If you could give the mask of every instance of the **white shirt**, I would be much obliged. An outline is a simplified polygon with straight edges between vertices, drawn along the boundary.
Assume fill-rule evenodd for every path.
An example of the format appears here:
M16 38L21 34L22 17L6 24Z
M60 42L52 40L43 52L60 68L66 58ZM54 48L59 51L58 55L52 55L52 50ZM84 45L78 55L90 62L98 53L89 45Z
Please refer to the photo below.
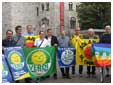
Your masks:
M42 45L40 47L45 47L50 46L50 45L47 39L45 39L44 38L43 43L42 40L38 38L37 40L36 38L34 45L38 47L39 47L40 44ZM40 43L42 42L42 44Z
M47 37L49 38L47 39L50 45L51 45L51 37Z

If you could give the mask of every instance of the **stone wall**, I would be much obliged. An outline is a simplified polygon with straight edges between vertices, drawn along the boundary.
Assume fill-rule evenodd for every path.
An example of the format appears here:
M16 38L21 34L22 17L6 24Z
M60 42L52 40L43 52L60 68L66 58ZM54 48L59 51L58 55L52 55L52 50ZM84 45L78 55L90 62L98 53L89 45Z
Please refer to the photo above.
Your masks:
M2 5L2 30L3 38L5 37L5 33L7 29L12 29L14 31L15 26L20 25L23 27L23 32L26 31L26 25L33 25L34 30L37 34L39 30L45 30L49 28L52 28L55 35L59 35L60 29L59 31L60 27L60 9L59 5L60 3L56 2L58 3L50 2L49 5L49 11L44 10L43 12L42 10L42 6L40 5L44 4L46 10L46 2L42 3L43 2L3 2ZM64 28L68 34L72 32L73 29L70 29L70 17L75 17L76 19L77 20L76 15L77 17L76 8L76 4L78 3L74 2L73 5L73 11L69 11L68 2L65 2L64 5L65 9L64 10L64 22L65 28ZM41 24L40 26L41 21L45 16L49 21L49 25L42 26L44 25ZM39 10L39 14L37 17L37 7ZM76 26L77 25L79 25L77 21Z

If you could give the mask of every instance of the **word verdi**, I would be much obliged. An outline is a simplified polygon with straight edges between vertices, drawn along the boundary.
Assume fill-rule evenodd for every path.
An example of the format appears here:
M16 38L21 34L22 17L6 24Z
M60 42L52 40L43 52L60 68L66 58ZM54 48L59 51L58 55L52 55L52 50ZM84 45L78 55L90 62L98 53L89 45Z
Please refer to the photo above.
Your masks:
M26 62L30 73L30 76L33 78L39 78L43 76L46 76L54 74L55 70L56 70L55 67L56 67L54 62L56 62L55 53L56 55L56 49L53 47L39 48L35 47L33 48L29 48L29 49L26 47L24 47L23 50L25 54L26 58Z
M93 49L92 49L94 64L95 62L96 66L100 67L105 66L111 66L111 44L93 44Z
M72 65L74 65L75 61L75 49L70 47L71 48L58 48L57 52L58 54L58 62L60 67L68 67Z
M13 80L10 72L8 66L6 62L5 57L6 56L2 55L2 83L9 83L7 82L12 83L13 81Z
M7 47L9 48L5 48L5 52L4 50L6 58L8 62L9 66L13 76L14 80L19 80L29 77L29 75L27 67L25 63L25 60L23 51L21 47Z

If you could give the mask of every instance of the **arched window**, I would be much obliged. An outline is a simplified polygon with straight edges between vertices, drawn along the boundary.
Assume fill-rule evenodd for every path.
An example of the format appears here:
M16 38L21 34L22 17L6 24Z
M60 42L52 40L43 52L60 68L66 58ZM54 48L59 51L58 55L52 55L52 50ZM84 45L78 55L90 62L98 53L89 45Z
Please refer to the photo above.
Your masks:
M75 17L71 17L70 20L70 28L73 29L76 27L76 21Z
M73 9L73 3L71 2L69 2L69 11L72 11Z

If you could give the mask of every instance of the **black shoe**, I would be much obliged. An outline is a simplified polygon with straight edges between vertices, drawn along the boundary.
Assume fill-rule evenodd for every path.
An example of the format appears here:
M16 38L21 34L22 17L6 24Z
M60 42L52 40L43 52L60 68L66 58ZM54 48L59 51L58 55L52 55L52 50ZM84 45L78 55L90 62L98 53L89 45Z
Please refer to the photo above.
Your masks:
M109 73L108 75L107 73L106 77L110 77Z
M54 79L57 79L57 76L54 76Z
M62 77L63 79L66 78L66 75L63 75Z
M50 78L50 76L46 76L46 78Z
M25 81L27 83L32 83L32 79L30 78L26 78Z
M72 72L72 75L75 75L75 72Z

